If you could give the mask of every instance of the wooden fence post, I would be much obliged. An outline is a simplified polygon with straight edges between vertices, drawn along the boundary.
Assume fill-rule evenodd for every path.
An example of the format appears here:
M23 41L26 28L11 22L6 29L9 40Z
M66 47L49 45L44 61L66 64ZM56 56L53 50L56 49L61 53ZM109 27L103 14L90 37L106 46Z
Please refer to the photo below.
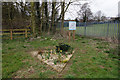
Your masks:
M25 29L25 36L27 39L27 29Z
M12 28L10 31L11 41L12 39Z
M69 29L69 31L69 42L70 40L71 33Z
M73 40L75 40L75 30L73 30Z

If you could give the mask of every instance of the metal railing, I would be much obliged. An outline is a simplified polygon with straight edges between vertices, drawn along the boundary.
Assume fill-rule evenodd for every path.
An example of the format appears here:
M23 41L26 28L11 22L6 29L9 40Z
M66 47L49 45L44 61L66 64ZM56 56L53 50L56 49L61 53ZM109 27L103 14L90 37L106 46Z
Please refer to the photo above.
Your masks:
M77 22L76 25L76 34L86 36L98 37L113 38L113 39L116 38L117 39L119 35L119 31L118 33L119 27L119 22L117 21L111 21L107 22L89 22L85 23ZM64 28L65 30L69 30L69 22L64 22ZM60 28L60 25L56 26Z

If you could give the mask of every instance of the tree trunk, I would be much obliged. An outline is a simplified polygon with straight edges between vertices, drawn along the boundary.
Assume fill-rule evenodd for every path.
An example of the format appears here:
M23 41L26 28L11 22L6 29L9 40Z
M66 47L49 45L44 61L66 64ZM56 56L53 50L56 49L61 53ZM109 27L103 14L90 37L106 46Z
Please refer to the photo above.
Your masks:
M50 34L51 24L51 23L48 19L48 27L49 25L48 30L48 36ZM51 10L47 11L50 12L50 11ZM50 4L50 3L49 2L49 4ZM49 13L48 12L48 14L49 14Z
M37 13L36 18L36 29L37 33L41 34L39 33L41 32L39 28L40 27L39 23L40 25L40 10L39 5L40 7L39 2L35 2L36 10Z
M31 18L32 22L31 20L32 24L32 31L34 38L36 36L35 29L36 24L35 23L35 13L34 6L34 2L29 3L31 4Z
M47 32L49 27L48 22L49 24L48 12L48 5L46 1L45 4L45 32Z
M61 33L65 32L64 31L64 17L65 13L64 10L65 6L65 2L62 2L61 9L62 9L61 12L62 10L61 14L62 12L62 16L61 27Z
M43 31L43 20L44 8L44 3L43 1L41 8L41 14L42 12L41 17L40 30L42 34Z
M14 3L10 2L9 9L9 22L10 28L13 28L12 22L13 20L13 4Z
M55 27L55 4L57 3L53 2L52 3L52 20L51 18L52 23L51 26L52 24L52 29L51 29L53 33L54 34L56 30Z
M72 2L69 2L66 7L66 9L62 12L61 10L61 13L59 17L58 19L57 17L56 23L58 23L58 22L61 18L62 17L62 13L64 13L64 15L67 10L69 6ZM65 7L65 6L64 5L64 7Z

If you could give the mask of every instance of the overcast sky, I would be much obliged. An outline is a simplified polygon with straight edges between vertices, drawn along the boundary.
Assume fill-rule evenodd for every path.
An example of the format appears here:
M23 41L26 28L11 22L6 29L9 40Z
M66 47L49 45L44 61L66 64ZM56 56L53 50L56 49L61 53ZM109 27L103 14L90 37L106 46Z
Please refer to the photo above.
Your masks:
M77 0L77 2L72 3L75 4L79 4L79 5L70 5L66 13L65 14L65 19L74 19L78 16L77 13L80 9L80 3L81 4L83 4L87 2L89 3L91 10L93 13L94 15L97 11L101 10L103 14L104 12L105 16L110 17L114 17L118 16L118 3L120 0ZM26 0L27 1L29 2L30 1L36 1L34 0ZM64 0L68 2L71 0ZM14 0L12 0L12 1L16 1ZM21 0L17 0L20 1L21 1ZM25 0L24 0L22 1L26 1ZM47 0L50 1L52 0ZM11 1L9 0L7 0L9 1ZM42 0L44 1L46 0ZM56 0L58 1L60 0Z
M106 15L104 16L111 17L116 17L118 14L118 3L120 0L96 0L82 1L84 0L77 2L73 3L76 4L82 4L88 2L90 3L90 7L92 12L95 13L100 10ZM70 5L70 8L69 6L68 10L65 15L65 19L75 19L77 17L77 13L80 9L80 5Z

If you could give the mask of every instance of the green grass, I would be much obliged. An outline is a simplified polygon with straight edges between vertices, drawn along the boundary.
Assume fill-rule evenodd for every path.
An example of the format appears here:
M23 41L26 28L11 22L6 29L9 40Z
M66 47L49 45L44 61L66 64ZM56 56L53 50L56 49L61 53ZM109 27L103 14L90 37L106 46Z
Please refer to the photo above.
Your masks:
M117 44L110 43L96 39L88 38L84 37L76 36L76 39L73 43L72 39L69 43L68 40L63 38L64 39L51 40L52 37L48 37L46 36L39 39L32 40L26 39L22 39L7 40L3 40L2 45L2 77L5 78L12 78L16 77L21 78L61 78L118 78L118 58L119 58L114 51L116 51L116 48ZM59 45L57 44L61 42L63 42L72 46L75 50L75 52L73 56L65 68L61 73L58 73L45 64L44 64L37 59L33 57L30 55L30 51L37 50L43 47L54 46ZM111 47L111 45L116 47ZM109 51L109 53L105 52L108 51Z

